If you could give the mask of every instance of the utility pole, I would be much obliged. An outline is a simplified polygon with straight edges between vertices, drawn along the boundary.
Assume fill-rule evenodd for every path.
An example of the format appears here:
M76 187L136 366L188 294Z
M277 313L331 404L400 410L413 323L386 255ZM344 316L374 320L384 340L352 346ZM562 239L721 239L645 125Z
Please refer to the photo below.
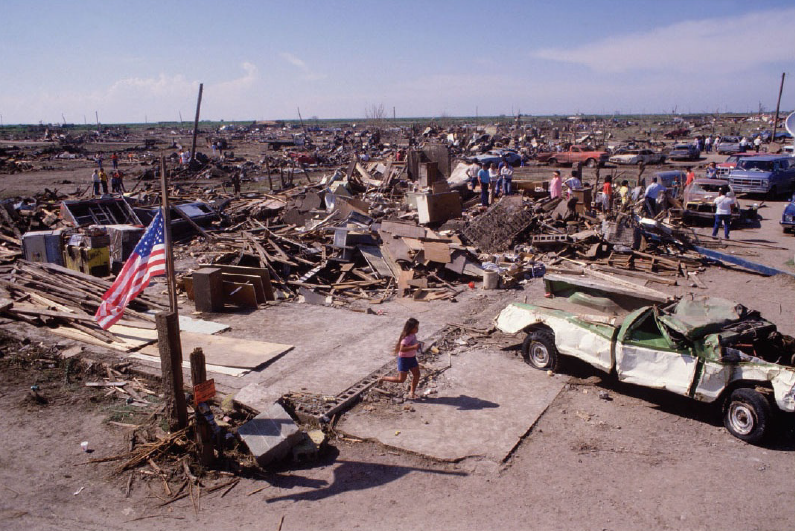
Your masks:
M179 112L180 125L182 126L183 124L183 119L181 113L181 111L177 111Z
M393 121L396 121L396 109L394 105L393 108Z
M775 142L776 138L775 138L779 116L781 98L782 96L783 88L785 77L785 73L782 73L780 87L776 109L773 131L773 136L772 134L771 142Z
M62 112L62 118L64 126L66 126L66 120L64 115Z
M98 111L95 111L95 114L97 126L98 132L100 131L100 123L98 117Z
M306 130L304 125L300 111L300 107L297 107L297 110L299 118L300 123L304 134L306 134Z
M201 103L203 91L203 84L200 83L194 125L192 142L191 157L190 162L195 161L196 147L197 137Z

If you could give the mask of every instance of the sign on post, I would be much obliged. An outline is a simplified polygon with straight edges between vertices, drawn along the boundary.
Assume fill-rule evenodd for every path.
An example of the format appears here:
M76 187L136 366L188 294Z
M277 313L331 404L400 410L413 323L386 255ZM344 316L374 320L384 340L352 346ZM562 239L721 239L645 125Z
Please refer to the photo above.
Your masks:
M193 389L194 391L194 403L197 407L201 402L207 402L215 396L216 392L214 379L210 379L202 383L195 385Z

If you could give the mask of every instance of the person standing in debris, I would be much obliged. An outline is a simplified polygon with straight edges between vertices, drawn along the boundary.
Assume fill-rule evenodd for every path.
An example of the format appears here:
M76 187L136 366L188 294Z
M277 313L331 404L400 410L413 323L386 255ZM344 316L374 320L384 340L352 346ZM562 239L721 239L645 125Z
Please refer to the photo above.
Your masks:
M95 169L92 174L93 195L96 196L100 195L100 179L97 168Z
M621 203L622 209L626 207L629 203L630 197L630 191L629 184L628 180L623 180L618 190L619 197L621 198Z
M686 178L685 187L687 187L693 182L695 178L695 174L692 167L688 167L686 174Z
M659 181L656 176L652 178L652 183L645 189L645 201L646 209L651 217L658 215L657 204L657 199L660 193L666 188L657 182Z
M490 172L484 168L481 168L478 173L478 180L480 187L481 207L488 207L489 205Z
M756 153L759 153L762 142L761 135L759 135L754 139L753 143L755 150Z
M746 152L748 148L749 144L747 137L743 136L739 144L741 152Z
M113 170L117 170L118 168L118 162L119 158L116 152L114 152L111 157L112 164Z
M602 191L603 195L602 202L603 200L603 211L606 213L611 210L613 192L612 181L612 176L606 176Z
M467 180L467 184L470 189L474 190L477 182L478 182L478 174L481 168L480 162L476 161L471 165L467 168L466 172Z
M730 197L728 194L729 190L728 186L722 186L719 191L719 195L713 201L716 207L715 218L712 235L713 238L716 238L721 224L722 223L724 227L724 235L726 240L730 239L731 209L735 202L734 197Z
M503 188L502 193L507 196L512 194L512 190L513 166L506 162L501 168L500 172Z
M108 191L108 177L104 170L100 168L99 175L100 183L102 187L102 193L107 195Z
M404 383L410 371L412 376L409 399L416 399L416 390L420 375L419 366L416 355L421 345L416 339L416 335L419 329L419 323L417 319L413 318L409 318L405 324L394 350L393 354L397 356L398 376L394 377L380 377L378 381L381 382Z
M572 190L579 190L583 189L582 181L580 179L576 171L572 171L572 176L563 184L566 186L568 193L568 197L572 197Z
M101 153L98 152L95 156L95 162L97 163L99 171L100 170L102 170L103 166L102 167L103 162L103 158Z
M556 170L553 172L553 176L550 182L549 188L550 198L553 199L560 198L562 195L562 182L561 175L560 171Z
M496 163L491 163L489 169L489 204L494 202L498 194L497 185L498 185L499 173Z
M717 176L717 172L716 163L714 162L710 162L707 167L706 170L706 177L712 179L716 178Z
M111 189L112 193L121 193L120 188L120 180L118 176L120 172L116 171L112 174L111 179Z

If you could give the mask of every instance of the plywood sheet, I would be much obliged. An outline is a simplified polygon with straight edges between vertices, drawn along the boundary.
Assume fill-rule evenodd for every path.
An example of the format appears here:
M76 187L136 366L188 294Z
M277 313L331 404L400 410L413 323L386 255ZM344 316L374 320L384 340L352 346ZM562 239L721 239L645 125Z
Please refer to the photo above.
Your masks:
M293 345L282 344L235 338L223 335L218 336L190 333L181 333L181 340L183 356L187 358L194 348L202 348L207 363L221 366L243 368L252 370L283 354L292 349ZM159 357L159 352L155 344L142 348L141 353L152 356Z

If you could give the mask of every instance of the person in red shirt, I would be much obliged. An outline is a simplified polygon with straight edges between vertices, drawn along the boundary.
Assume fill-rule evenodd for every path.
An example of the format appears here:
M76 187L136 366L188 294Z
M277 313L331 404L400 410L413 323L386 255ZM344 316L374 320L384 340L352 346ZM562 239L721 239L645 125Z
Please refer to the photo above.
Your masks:
M602 191L603 193L603 211L606 212L610 211L612 203L613 190L612 187L612 176L606 176Z
M695 174L692 167L689 167L686 176L685 188L686 188L692 183L695 178Z

